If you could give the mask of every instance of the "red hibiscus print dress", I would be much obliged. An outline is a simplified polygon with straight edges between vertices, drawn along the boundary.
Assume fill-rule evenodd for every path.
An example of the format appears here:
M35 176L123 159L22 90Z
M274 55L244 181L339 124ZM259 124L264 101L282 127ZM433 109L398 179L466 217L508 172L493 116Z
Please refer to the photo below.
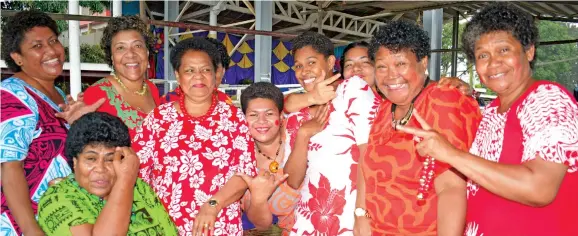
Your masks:
M177 227L180 235L191 235L192 227L196 216L199 212L201 206L220 190L225 184L237 171L252 176L256 174L255 165L254 144L250 136L248 127L242 112L235 107L219 100L215 96L212 107L205 116L192 120L178 113L173 103L164 104L154 109L144 121L142 126L138 128L132 144L140 159L140 177L153 188ZM215 225L214 235L242 235L243 231L242 227L240 202L237 201L222 209L218 214Z
M354 215L356 196L356 186L355 188L357 161L360 155L357 145L367 144L370 127L381 99L372 92L365 81L357 77L353 77L340 84L336 91L338 96L331 102L331 111L329 121L324 130L311 138L308 153L308 168L301 190L301 198L295 209L295 217L296 221L292 230L292 235L353 235ZM305 108L299 112L288 114L287 121L286 150L292 150L297 132L302 123L310 119L309 109ZM286 151L285 161L290 153Z

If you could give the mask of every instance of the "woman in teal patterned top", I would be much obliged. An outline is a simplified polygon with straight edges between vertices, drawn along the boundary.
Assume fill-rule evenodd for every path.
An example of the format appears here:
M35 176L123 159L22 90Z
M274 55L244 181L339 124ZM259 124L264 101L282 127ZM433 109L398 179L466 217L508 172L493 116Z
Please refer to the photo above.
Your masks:
M71 126L66 141L66 156L72 158L74 173L62 181L50 187L41 198L39 204L38 216L39 226L48 235L177 235L177 231L172 221L154 192L145 182L137 178L139 165L139 160L130 147L130 139L127 126L118 118L106 113L94 112L83 116Z

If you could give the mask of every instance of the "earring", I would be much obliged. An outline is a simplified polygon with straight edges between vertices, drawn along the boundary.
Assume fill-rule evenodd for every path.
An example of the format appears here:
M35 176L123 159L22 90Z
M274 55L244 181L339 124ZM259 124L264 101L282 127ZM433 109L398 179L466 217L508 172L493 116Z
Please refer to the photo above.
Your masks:
M20 61L16 63L19 67L20 66L22 65L22 62Z

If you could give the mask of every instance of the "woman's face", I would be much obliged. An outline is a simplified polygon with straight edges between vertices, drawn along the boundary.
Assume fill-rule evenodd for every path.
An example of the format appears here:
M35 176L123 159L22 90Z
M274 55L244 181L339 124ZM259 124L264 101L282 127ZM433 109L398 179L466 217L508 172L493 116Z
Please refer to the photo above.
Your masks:
M427 66L427 56L419 61L414 53L409 50L401 50L395 53L384 47L380 47L376 53L375 58L375 78L378 89L393 103L399 105L409 105L415 96L417 96L424 86L426 76L425 73Z
M347 51L344 58L344 64L343 73L344 79L348 79L354 76L357 76L365 80L369 85L373 87L375 83L374 79L375 75L374 73L375 71L374 66L368 55L368 49L364 47L354 47Z
M116 180L116 174L113 165L113 160L115 152L115 147L107 147L103 145L89 145L91 144L85 146L81 153L77 157L73 159L74 165L74 171L75 177L80 186L85 189L90 193L102 198L106 200L112 189Z
M11 56L14 61L21 66L22 70L27 74L32 77L45 80L52 80L61 75L65 58L64 49L56 34L49 27L42 27L38 26L33 28L26 32L20 46L20 53L15 52L11 53Z
M195 100L202 101L206 99L210 99L216 86L216 73L210 57L206 52L194 50L189 50L184 53L181 59L181 65L175 72L177 80L179 83L184 94L188 97Z
M129 80L134 81L142 80L145 78L145 74L147 70L148 60L148 51L147 46L143 37L138 31L132 30L126 30L116 33L112 39L111 45L112 55L112 59L114 70L117 75Z
M535 49L533 45L526 51L519 41L509 33L504 31L498 31L482 35L475 44L475 62L476 70L482 82L490 89L499 94L506 94L523 87L531 80L531 72L530 63L534 58Z
M307 46L302 48L295 51L294 60L294 67L295 75L297 79L303 88L308 92L312 91L315 84L331 76L332 69L335 62L335 58L332 54L327 58L321 53L317 52L312 46ZM323 73L325 71L325 78L321 78Z
M250 133L254 139L258 142L263 143L269 143L275 140L275 139L279 134L282 121L282 116L276 105L274 101L270 99L260 98L256 98L249 101L247 105L246 114L246 119L248 123L250 129Z

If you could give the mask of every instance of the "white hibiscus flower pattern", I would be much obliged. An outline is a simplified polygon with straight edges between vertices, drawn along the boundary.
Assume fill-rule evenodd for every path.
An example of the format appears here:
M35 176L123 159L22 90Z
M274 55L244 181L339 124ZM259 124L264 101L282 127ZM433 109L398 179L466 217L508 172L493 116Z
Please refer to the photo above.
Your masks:
M177 112L173 103L167 103L158 107L148 115L143 124L137 131L133 141L133 148L139 157L141 165L139 174L147 183L151 185L174 221L181 235L190 235L195 218L200 208L204 204L223 187L229 178L237 171L253 176L255 172L255 165L254 145L248 133L248 127L242 113L235 107L219 101L213 110L209 111L207 116L192 121ZM242 235L241 210L239 202L235 202L222 210L219 214L215 226L215 235Z

